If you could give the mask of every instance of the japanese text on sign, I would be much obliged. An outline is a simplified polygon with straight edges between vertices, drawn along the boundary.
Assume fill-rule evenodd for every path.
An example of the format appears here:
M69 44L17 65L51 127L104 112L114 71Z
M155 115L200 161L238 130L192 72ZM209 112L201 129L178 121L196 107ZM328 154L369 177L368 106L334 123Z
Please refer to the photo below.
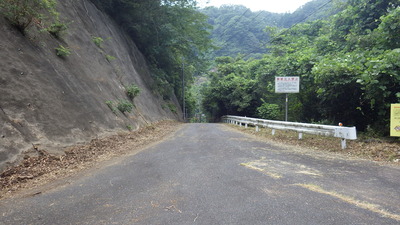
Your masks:
M299 93L300 79L299 77L275 77L275 92L278 93Z

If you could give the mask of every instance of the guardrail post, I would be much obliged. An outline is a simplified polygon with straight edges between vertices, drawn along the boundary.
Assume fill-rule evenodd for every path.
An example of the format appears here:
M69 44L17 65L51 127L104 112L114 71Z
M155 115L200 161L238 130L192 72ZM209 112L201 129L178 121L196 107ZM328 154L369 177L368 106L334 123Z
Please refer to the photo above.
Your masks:
M272 129L272 134L274 137L275 133L275 129Z
M256 132L259 132L259 126L257 124L256 128Z
M298 135L298 139L301 140L303 136L303 133L299 132Z
M245 127L246 128L248 128L248 124L246 122Z
M341 147L342 149L346 149L347 148L346 139L342 138L344 139L341 139Z

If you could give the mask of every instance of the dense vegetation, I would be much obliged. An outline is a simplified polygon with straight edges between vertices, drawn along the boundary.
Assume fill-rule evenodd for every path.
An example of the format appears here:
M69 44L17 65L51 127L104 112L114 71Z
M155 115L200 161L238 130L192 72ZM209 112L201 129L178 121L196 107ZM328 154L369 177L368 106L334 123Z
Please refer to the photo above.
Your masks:
M60 34L60 32L66 29L66 25L61 23L58 17L58 13L55 9L57 2L56 0L28 0L30 1L22 0L0 0L0 15L4 16L10 23L12 25L18 29L21 33L25 34L27 28L31 25L36 23L42 27L46 28L49 32L56 36Z
M216 71L210 74L210 83L204 90L203 107L214 120L225 114L262 117L268 119L283 119L283 94L274 94L274 76L301 76L301 89L299 94L290 94L290 100L289 119L293 121L310 122L321 122L335 124L341 122L347 125L356 125L359 130L370 131L381 134L388 134L389 109L390 104L400 102L400 2L392 0L350 0L336 8L341 11L327 19L298 24L289 29L267 28L272 38L268 48L271 52L264 55L262 59L255 59L245 60L240 55L236 57L224 57L218 58Z
M246 58L260 58L269 51L264 47L269 41L269 34L264 30L268 26L287 28L297 23L304 21L320 19L332 14L332 3L328 0L315 0L304 5L293 13L273 13L265 11L252 12L250 9L239 5L224 5L220 7L209 7L199 10L208 16L208 21L214 28L211 33L211 37L215 45L220 48L210 53L210 58L222 56L230 56L234 57L238 54L244 54Z
M125 29L135 42L139 49L144 55L152 67L157 83L154 89L164 96L165 99L169 99L174 92L180 100L182 97L182 74L184 74L184 79L188 86L192 81L192 75L207 68L207 61L204 57L206 53L212 46L209 37L209 31L211 27L207 22L206 16L197 11L195 0L90 0L107 13Z

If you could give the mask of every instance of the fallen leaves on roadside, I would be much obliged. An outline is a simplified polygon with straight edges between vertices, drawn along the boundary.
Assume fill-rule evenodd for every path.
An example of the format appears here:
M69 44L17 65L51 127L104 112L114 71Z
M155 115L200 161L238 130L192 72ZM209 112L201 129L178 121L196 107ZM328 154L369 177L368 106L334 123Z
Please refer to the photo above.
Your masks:
M309 148L316 150L332 152L370 159L375 161L396 163L400 165L400 143L395 141L390 142L385 140L366 139L348 140L346 149L341 149L340 139L331 137L304 134L302 140L299 140L297 132L289 131L276 130L275 135L272 135L271 129L263 129L259 132L255 132L255 128L251 127L247 128L230 125L230 127L255 136L259 138L289 145L299 146Z
M26 155L20 164L5 169L0 175L0 198L1 198L20 189L43 184L53 180L71 175L83 169L92 167L96 163L110 159L114 157L130 153L147 145L158 141L170 134L177 129L180 123L171 121L163 121L140 129L136 131L122 133L101 139L93 139L89 144L74 146L66 149L63 155L52 155L42 149L38 149L34 145L32 151L37 152L36 156L32 156Z

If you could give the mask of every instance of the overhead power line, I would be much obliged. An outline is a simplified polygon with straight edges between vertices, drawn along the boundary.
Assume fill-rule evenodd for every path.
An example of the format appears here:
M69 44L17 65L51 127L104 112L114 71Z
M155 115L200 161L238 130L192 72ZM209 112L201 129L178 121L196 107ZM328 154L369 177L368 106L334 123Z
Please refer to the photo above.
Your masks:
M304 22L309 18L315 14L319 11L324 7L333 1L334 0L330 0L320 6L315 10L307 16L300 21L299 21L294 24L289 28L285 30L278 35L279 36L283 34L291 29L297 25Z
M226 40L224 42L221 46L221 49L226 46L227 43L233 38L237 36L237 34L241 31L239 31L237 32L232 35ZM264 11L260 11L252 20L253 21ZM220 39L222 37L221 35Z
M228 29L232 28L235 24L236 25L237 22L251 9L247 8L244 13L242 13L240 17L230 26L226 27L222 33L221 31L221 34L219 38L223 38L222 37Z

